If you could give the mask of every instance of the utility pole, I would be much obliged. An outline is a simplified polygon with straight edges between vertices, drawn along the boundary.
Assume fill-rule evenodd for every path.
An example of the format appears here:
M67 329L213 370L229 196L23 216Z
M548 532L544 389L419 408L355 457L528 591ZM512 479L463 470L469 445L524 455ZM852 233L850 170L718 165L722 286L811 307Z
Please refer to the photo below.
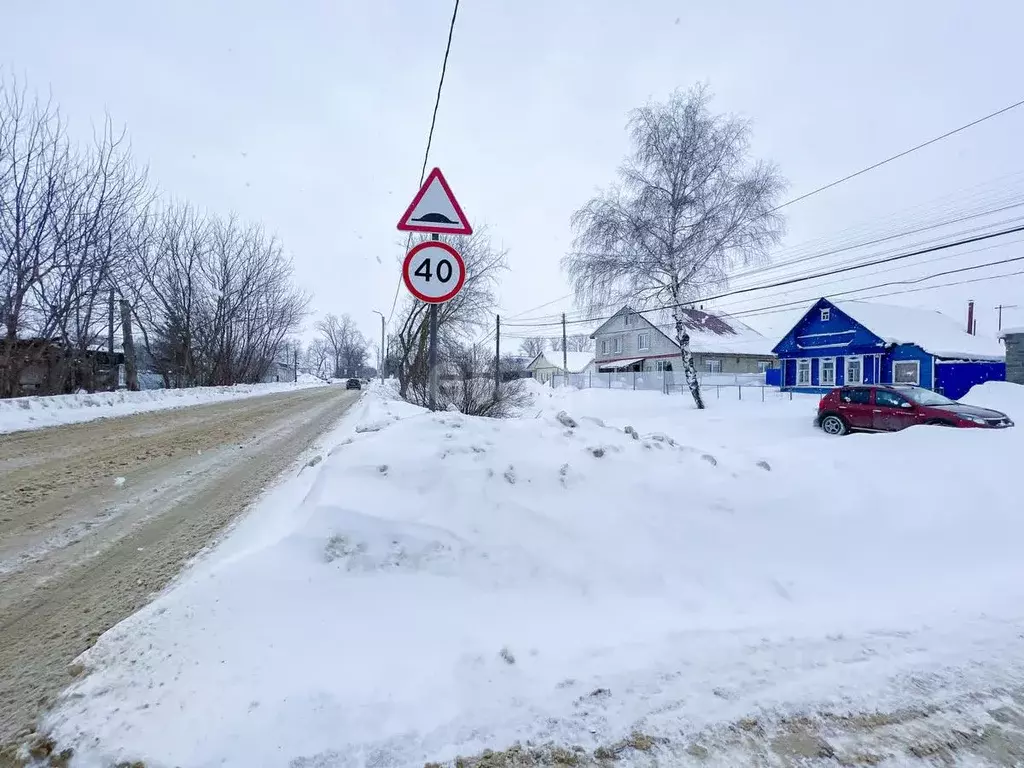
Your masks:
M567 363L567 345L566 322L566 317L565 313L562 313L562 329L563 363L564 385L568 387L568 377L569 373Z
M379 350L379 364L378 366L380 379L382 384L384 383L384 366L386 358L385 345L385 317L380 311L374 310L381 318L381 340Z
M496 313L496 334L495 338L496 342L495 349L495 393L500 389L501 376L500 367L500 332L501 328L500 319L500 315Z
M1002 321L1003 309L1007 309L1018 308L1020 305L1005 305L999 304L996 308L998 312L998 330L1001 331L1002 327Z
M108 294L108 364L114 367L114 352L115 344L114 340L115 332L115 289L111 287ZM110 388L112 391L118 389L118 377L112 374Z
M294 375L293 380L296 384L297 382L298 369L297 366L298 362L297 359L298 351L297 346L293 349L293 373Z
M125 363L125 385L129 391L138 391L139 387L132 328L130 303L122 298L120 302L120 308L122 327L122 341Z
M438 375L437 364L437 344L438 314L437 303L431 303L429 309L429 342L428 359L429 381L429 409L432 411L436 410L437 404ZM433 241L440 241L440 235L435 233L430 236Z

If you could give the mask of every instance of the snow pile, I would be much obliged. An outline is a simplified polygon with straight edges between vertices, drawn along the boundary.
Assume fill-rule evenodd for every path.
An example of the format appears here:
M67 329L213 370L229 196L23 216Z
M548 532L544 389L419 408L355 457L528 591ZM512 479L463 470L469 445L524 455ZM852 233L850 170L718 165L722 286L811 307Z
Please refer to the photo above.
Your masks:
M291 383L247 384L229 386L147 390L134 392L128 390L51 396L33 396L10 399L0 399L0 434L10 432L78 423L102 418L126 416L146 412L204 404L290 391L313 386L324 386L324 381L309 377L313 380Z
M668 738L760 711L803 712L823 703L858 708L917 706L964 689L1024 680L1024 560L1019 556L1024 523L1016 490L1001 481L1018 471L1024 432L919 428L898 434L828 438L810 425L811 400L724 405L701 412L655 393L536 390L536 407L528 417L503 422L427 411L385 399L376 385L332 436L324 460L272 491L223 543L152 604L104 635L83 660L93 671L72 688L47 723L62 746L74 746L77 766L97 766L137 759L152 765L418 766L530 739L591 748L620 739L634 728ZM785 422L784 440L768 437Z
M1018 424L1024 425L1024 387L1018 384L1002 381L990 381L975 386L959 401L964 403L980 407L995 409L1006 413Z

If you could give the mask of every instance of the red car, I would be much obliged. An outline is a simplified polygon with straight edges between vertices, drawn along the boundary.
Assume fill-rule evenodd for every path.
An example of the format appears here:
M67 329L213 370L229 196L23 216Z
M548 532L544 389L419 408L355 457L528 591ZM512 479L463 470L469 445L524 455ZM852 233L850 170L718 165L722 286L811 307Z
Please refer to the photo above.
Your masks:
M955 427L1006 428L1014 425L1007 415L998 411L962 404L922 387L894 385L853 385L833 389L820 400L815 424L828 434L841 435L851 431L896 431L918 424L940 425Z

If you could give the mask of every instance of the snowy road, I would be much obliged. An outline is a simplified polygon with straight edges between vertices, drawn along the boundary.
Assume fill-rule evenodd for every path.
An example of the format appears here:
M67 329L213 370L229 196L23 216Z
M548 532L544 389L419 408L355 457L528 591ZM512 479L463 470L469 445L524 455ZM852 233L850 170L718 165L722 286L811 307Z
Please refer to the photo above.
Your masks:
M142 606L281 472L289 467L358 397L338 387L322 387L283 394L16 434L0 439L0 745L30 725L41 707L71 681L68 664L103 632Z

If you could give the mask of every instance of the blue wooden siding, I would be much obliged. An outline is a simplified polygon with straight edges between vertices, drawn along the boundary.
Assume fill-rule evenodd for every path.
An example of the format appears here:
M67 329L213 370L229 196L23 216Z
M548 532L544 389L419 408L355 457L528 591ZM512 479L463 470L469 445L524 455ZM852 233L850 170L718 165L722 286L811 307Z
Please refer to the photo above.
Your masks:
M893 383L893 363L897 361L915 361L919 363L919 385L929 389L933 388L932 371L933 356L914 344L904 344L896 347L882 359L882 382Z
M864 353L876 353L884 350L885 344L882 339L823 299L818 301L776 346L773 351L780 357L825 357ZM821 320L821 309L829 309L829 320Z
M964 396L974 385L988 381L1005 381L1006 366L1005 362L989 362L973 361L969 362L951 361L946 362L936 361L936 390L948 397L958 399Z

